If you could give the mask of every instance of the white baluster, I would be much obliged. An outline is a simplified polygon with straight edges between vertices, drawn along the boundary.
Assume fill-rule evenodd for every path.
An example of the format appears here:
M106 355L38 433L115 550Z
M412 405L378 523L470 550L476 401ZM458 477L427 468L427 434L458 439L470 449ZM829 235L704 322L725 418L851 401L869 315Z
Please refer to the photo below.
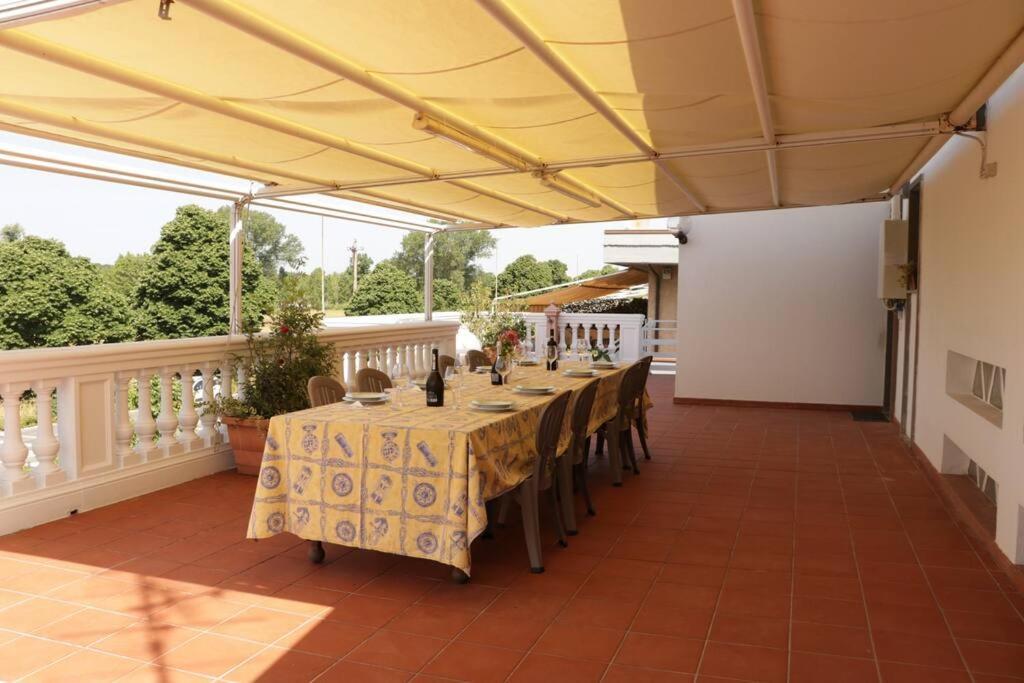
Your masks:
M39 487L50 486L64 481L68 478L56 461L60 445L54 433L52 414L52 394L56 389L55 384L50 382L37 382L35 387L37 416L37 434L32 448L37 464L34 474Z
M151 400L151 383L152 371L144 370L139 372L138 381L138 407L136 421L137 449L140 454L146 455L156 448L153 439L156 432L156 424L152 415Z
M237 384L236 395L238 399L244 401L245 399L248 374L246 365L240 362L237 366L235 375L237 379Z
M173 408L173 385L174 371L168 368L164 368L159 372L160 382L160 410L156 422L160 435L156 445L167 449L176 444L175 433L178 425L178 421Z
M395 375L394 352L394 346L389 345L384 347L382 353L385 365L385 372L390 376Z
M181 431L179 439L183 444L190 448L196 445L200 438L195 431L198 423L198 415L195 408L195 400L193 386L193 368L190 366L185 368L180 372L181 382L181 406L178 418Z
M5 424L4 439L0 452L0 461L2 461L4 474L3 487L5 495L13 495L33 489L36 484L25 474L24 467L29 450L23 441L20 423L20 396L29 388L27 384L8 384L3 387L2 395L4 406Z
M129 391L132 375L127 373L117 373L115 379L116 385L115 408L116 414L115 439L117 456L121 466L123 467L140 463L143 459L132 449L131 440L134 432L131 422L129 404Z
M410 343L403 346L403 366L405 375L412 378L414 375L414 354L413 347Z
M354 389L355 375L357 370L356 363L355 352L351 351L345 352L343 382L350 391Z
M213 445L217 440L216 422L217 416L213 411L208 408L204 408L203 414L199 417L200 427L198 434L205 445ZM205 364L201 369L203 381L202 399L206 407L213 401L214 368L211 364Z

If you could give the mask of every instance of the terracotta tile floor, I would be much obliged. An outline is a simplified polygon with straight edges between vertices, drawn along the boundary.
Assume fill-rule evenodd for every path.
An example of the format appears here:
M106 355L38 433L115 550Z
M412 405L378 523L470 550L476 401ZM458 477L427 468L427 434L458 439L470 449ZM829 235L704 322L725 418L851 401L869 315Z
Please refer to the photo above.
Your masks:
M0 539L0 680L63 681L310 681L722 681L1003 683L1024 679L1024 600L963 534L887 424L854 422L843 413L672 406L670 377L653 377L650 386L657 406L651 414L653 458L616 490L609 485L603 459L593 470L597 518L581 518L580 533L562 550L548 533L544 575L530 574L519 526L500 529L495 540L477 540L472 583L453 585L445 568L430 563L331 547L323 567L307 562L305 545L288 535L257 543L243 540L254 479L228 474L213 476Z

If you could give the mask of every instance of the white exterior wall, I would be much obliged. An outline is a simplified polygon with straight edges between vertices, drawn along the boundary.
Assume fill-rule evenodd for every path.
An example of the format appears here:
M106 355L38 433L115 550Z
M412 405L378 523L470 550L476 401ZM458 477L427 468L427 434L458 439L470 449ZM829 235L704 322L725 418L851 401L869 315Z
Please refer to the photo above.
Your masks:
M887 202L856 205L810 208L695 217L687 244L679 246L677 371L675 396L691 398L878 406L883 403L885 315L877 294L878 241L881 222L889 216Z
M988 162L998 162L998 176L985 180L979 179L980 150L976 142L953 138L922 171L921 196L920 334L915 409L910 411L914 441L938 470L943 470L943 437L947 437L998 481L997 543L1012 561L1024 563L1024 546L1019 539L1019 517L1024 498L1024 409L1021 390L1024 382L1024 191L1024 71L1020 70L988 101ZM1008 369L1001 429L945 394L947 354L950 350Z

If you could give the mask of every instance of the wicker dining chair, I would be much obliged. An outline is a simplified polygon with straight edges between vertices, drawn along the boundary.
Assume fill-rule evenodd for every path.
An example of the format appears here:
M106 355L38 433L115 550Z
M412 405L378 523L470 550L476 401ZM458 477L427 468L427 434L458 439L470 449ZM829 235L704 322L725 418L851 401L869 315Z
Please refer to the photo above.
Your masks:
M466 352L466 361L470 372L474 372L479 367L489 366L491 362L485 353L479 350L470 350Z
M345 387L338 381L332 377L326 376L312 376L307 383L307 391L311 407L317 408L321 406L339 402L343 399L346 394Z
M455 358L449 355L442 355L444 354L438 356L438 370L443 378L448 367L454 367L456 362Z
M362 368L356 374L356 382L357 390L361 392L382 392L386 389L392 388L392 383L387 374L380 370L373 368Z
M560 508L556 493L556 470L553 461L556 456L561 430L571 393L565 391L548 404L540 418L535 441L537 455L531 476L503 496L501 518L505 516L510 499L514 499L520 506L526 543L532 572L540 574L544 571L539 519L540 494L546 491L550 492L552 509L560 546L568 546Z

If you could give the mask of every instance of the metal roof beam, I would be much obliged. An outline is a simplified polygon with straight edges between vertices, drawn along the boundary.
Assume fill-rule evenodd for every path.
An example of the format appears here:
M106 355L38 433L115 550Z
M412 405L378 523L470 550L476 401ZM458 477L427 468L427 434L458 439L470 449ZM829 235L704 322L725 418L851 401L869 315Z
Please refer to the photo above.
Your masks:
M733 0L734 12L757 111L765 142L770 145L776 145L776 138L771 110L755 16L751 0ZM765 151L773 202L777 207L782 205L780 187L775 152L773 148Z
M706 210L705 206L686 185L678 175L649 143L640 136L621 115L617 112L564 60L512 10L500 0L477 0L479 4L522 43L535 56L559 77L632 144L650 159L690 202L702 212Z

